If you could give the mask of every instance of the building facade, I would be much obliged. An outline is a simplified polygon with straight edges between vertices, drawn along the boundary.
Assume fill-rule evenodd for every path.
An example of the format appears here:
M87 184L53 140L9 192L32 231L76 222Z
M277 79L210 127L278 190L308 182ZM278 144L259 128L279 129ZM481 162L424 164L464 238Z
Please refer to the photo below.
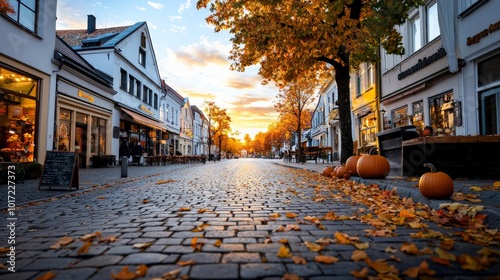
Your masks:
M2 161L44 161L46 151L53 149L55 98L55 84L52 80L52 72L54 68L52 62L55 44L56 0L48 0L46 1L8 1L16 12L0 14L0 37L4 39L0 45L0 125L1 129L0 148L0 156Z
M459 90L461 106L455 109L455 120L461 124L460 133L464 135L490 135L499 134L500 129L500 24L498 13L500 6L500 1L461 0L456 3L457 12L458 36L457 41L460 56L467 65L461 69L459 74L461 81Z

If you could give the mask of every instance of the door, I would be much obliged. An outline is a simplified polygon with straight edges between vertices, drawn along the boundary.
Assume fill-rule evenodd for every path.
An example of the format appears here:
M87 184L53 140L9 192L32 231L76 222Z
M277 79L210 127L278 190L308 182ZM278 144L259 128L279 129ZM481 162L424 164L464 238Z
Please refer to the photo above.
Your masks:
M481 96L481 135L491 135L498 134L500 130L500 94L500 88L496 88L482 93Z
M75 145L79 147L79 167L82 168L86 168L87 164L86 165L87 153L87 125L78 123L76 125Z

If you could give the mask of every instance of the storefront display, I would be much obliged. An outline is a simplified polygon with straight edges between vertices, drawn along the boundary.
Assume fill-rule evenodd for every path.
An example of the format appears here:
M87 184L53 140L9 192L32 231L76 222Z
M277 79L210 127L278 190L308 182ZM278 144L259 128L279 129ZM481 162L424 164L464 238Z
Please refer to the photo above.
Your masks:
M0 67L0 145L0 161L11 162L27 162L34 161L35 157L36 129L37 99L38 82L34 79L12 70Z

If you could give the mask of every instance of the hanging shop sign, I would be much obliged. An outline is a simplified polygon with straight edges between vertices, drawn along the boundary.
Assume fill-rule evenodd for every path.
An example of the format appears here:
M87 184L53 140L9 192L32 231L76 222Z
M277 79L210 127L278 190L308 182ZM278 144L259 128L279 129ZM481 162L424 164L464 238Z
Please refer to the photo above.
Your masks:
M444 48L441 47L433 54L427 57L418 60L418 62L413 66L404 71L399 74L398 75L398 80L401 80L415 73L433 63L446 56L446 52Z

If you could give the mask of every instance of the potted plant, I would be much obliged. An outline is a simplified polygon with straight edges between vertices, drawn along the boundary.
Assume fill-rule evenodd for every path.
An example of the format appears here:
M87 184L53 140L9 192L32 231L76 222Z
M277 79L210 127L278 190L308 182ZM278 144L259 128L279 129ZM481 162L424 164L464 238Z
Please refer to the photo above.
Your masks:
M40 177L41 175L43 165L37 162L33 162L26 165L25 172L25 178L28 179L36 179Z

